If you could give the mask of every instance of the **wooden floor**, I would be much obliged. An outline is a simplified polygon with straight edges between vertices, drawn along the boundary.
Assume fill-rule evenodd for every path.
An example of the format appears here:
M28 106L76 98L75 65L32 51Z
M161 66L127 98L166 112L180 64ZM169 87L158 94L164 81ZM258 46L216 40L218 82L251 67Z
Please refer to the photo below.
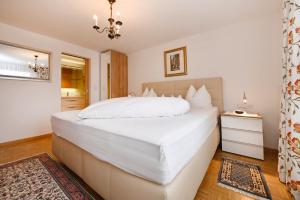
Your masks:
M268 185L272 194L273 200L290 200L291 198L286 190L285 185L279 182L277 172L277 152L272 150L265 150L265 161L258 160L244 157L228 153L223 152L220 150L218 150L210 164L209 168L207 172L195 198L195 200L248 200L253 199L227 189L221 187L217 185L217 178L219 170L221 163L221 158L225 156L254 163L255 163L261 166ZM51 137L42 137L44 138L39 138L32 141L27 141L22 143L0 146L0 164L5 163L24 158L41 153L46 152L51 156L54 157L51 151Z
M212 161L211 162L207 172L203 180L201 185L198 190L195 200L207 200L205 199L212 200L252 200L252 198L247 197L240 194L227 189L221 187L217 185L217 179L219 170L221 165L221 161L222 157L227 157L245 161L257 164L261 167L272 196L272 200L290 200L291 198L284 184L279 181L277 170L277 151L268 149L265 149L265 160L263 161L246 157L241 156L229 153L223 152L220 150L217 151Z

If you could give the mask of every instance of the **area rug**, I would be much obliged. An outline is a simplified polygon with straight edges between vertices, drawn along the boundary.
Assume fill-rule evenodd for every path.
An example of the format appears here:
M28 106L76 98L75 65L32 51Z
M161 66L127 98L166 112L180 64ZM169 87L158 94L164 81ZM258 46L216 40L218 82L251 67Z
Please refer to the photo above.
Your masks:
M245 195L255 199L262 200L271 200L272 198L264 177L261 171L261 168L257 165L241 161L228 158L223 158L221 167L219 172L218 181L218 185L227 188Z
M1 165L0 166L0 199L49 199L72 200L92 200L96 199L93 195L88 192L79 182L58 163L52 159L51 159L49 155L45 153L36 156L13 162Z

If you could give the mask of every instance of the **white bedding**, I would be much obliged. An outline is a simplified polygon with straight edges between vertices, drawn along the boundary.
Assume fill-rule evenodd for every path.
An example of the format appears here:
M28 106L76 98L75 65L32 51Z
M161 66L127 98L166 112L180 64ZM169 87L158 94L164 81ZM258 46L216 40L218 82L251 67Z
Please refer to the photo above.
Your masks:
M218 113L217 107L206 109L193 108L190 112L184 115L173 117L147 118L131 118L109 119L93 119L77 120L78 111L73 111L58 113L52 117L52 123L53 131L59 136L66 139L102 160L106 161L132 174L160 184L166 184L170 183L183 167L188 163L216 126Z
M181 98L169 97L122 97L120 98L115 98L101 101L88 107L81 111L78 115L81 119L98 119L121 118L135 118L158 117L167 117L181 115L187 113L190 109L190 104L185 100Z

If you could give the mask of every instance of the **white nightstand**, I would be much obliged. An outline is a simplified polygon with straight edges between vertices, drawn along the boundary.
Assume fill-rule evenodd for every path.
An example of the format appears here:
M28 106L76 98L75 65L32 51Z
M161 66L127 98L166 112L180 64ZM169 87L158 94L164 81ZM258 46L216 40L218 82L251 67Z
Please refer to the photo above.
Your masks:
M221 115L222 135L222 150L225 151L238 154L256 158L259 159L264 159L263 139L263 135L262 118L259 114L245 114L239 115L232 112L226 112Z

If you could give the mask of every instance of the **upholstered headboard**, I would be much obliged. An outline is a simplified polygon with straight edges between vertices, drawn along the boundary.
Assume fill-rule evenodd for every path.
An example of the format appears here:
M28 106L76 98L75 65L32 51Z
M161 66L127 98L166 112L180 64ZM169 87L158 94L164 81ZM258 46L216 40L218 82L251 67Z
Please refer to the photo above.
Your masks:
M201 87L203 85L205 85L212 98L212 104L217 107L218 107L220 113L224 111L223 104L223 89L222 78L220 77L216 77L214 78L205 78L197 79L181 80L169 81L157 82L143 83L142 86L142 91L144 91L146 87L147 88L153 88L157 95L160 96L163 94L166 96L170 96L174 95L175 96L182 95L182 97L185 97L187 91L190 86L191 85L192 85L197 89Z

